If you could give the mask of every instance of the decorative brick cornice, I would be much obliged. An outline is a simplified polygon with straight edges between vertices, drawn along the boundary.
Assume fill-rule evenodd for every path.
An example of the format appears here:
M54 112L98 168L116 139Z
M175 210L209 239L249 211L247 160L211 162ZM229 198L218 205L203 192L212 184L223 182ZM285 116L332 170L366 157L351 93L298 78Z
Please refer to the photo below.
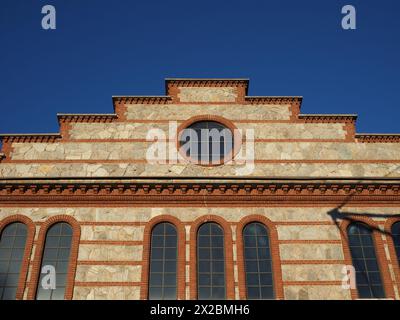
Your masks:
M170 96L113 96L113 102L114 106L117 104L167 104L172 102L172 100Z
M249 83L249 79L226 79L222 78L218 79L217 78L213 79L212 78L208 79L201 79L179 78L166 78L165 81L166 91L168 95L169 90L168 89L172 87L244 87L246 94L248 89Z
M245 183L218 183L200 182L192 183L188 182L182 183L161 182L153 183L149 182L135 183L122 182L117 183L101 182L92 183L72 182L16 183L4 182L0 183L0 203L32 203L39 202L52 203L57 202L80 203L108 202L118 204L131 203L156 203L161 204L166 203L185 202L194 204L207 202L231 204L247 202L276 204L289 203L344 203L387 203L396 204L400 203L400 182L376 183L367 182L363 183L330 182L318 183L295 181L297 182Z
M12 142L43 142L45 143L50 142L54 142L59 140L63 137L58 133L48 133L46 134L0 134L0 139L3 143Z
M290 97L280 96L246 96L245 98L245 102L252 104L276 104L280 105L291 104L296 104L300 106L303 98L299 96Z
M91 122L106 123L115 121L118 117L117 114L57 114L58 119L60 123L69 122Z
M396 143L400 142L400 134L356 134L355 137L358 142L369 143Z
M357 119L357 115L351 114L299 114L298 117L299 120L302 120L307 123L339 123L337 122L344 123L355 123L356 119Z

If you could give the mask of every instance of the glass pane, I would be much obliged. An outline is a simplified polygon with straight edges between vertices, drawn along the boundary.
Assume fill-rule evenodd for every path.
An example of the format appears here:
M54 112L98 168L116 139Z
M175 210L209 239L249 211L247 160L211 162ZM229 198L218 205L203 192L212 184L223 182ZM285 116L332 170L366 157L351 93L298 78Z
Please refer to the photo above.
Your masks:
M165 274L164 281L164 285L167 286L175 286L176 284L176 274L174 273L167 273L169 274Z
M273 299L274 297L273 287L271 286L263 286L265 287L261 287L261 298L264 299Z
M198 299L209 299L211 295L211 287L199 287L198 290Z
M247 298L250 299L259 299L261 298L260 293L260 289L257 285L257 287L247 287Z
M171 273L176 273L177 267L177 262L176 260L172 260L170 261L166 261L165 264L164 268L165 270L163 271Z
M165 288L164 289L164 297L162 297L166 300L175 300L177 295L176 292L176 287L167 287Z
M160 272L160 274L163 270L163 261L152 261L151 264L150 268L151 272Z
M163 281L162 273L152 273L150 276L150 285L153 286L162 286Z
M155 247L163 247L164 245L164 237L165 239L164 235L159 235L161 236L153 236L151 242L152 240L152 246Z
M152 299L156 300L161 299L162 295L162 287L152 287L152 285L149 289L149 299Z

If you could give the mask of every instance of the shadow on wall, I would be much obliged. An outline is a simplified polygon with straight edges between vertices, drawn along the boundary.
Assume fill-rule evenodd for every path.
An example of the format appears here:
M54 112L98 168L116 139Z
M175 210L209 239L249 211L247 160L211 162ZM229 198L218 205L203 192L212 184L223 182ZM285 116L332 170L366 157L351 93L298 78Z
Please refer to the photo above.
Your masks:
M344 200L342 204L333 209L328 211L327 213L335 224L341 233L344 231L340 227L340 221L359 222L355 217L359 217L372 218L376 217L381 218L393 218L400 217L400 214L382 214L370 213L348 212L344 212L346 213L340 211L351 199L355 193L354 191L347 196L346 200ZM391 234L374 226L369 226L370 229L374 231L375 230L383 234L391 235ZM384 178L388 176L392 173L400 169L400 166L398 166L383 177ZM361 183L361 180L357 181ZM346 239L346 237L343 238Z

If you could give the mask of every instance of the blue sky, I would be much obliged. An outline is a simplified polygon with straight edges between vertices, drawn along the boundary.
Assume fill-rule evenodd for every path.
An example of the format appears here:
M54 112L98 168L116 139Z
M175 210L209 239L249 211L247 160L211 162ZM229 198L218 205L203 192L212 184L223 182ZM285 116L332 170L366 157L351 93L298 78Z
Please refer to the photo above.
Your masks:
M58 132L56 113L112 113L111 96L127 94L138 95L164 95L164 77L250 78L249 95L304 95L302 113L358 113L357 132L400 133L398 122L400 111L399 95L400 89L400 1L396 0L278 0L274 1L236 0L169 1L87 0L0 0L0 133L23 133ZM46 4L53 4L57 11L57 30L47 32L41 28L41 7ZM354 5L357 11L357 30L344 31L341 27L341 8L348 3Z

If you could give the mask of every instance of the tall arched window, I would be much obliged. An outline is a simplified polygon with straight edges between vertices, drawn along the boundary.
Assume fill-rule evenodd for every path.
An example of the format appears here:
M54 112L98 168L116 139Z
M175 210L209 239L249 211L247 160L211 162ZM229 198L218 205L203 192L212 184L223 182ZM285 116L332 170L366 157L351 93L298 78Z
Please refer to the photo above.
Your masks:
M3 229L0 240L0 300L11 300L15 299L19 281L21 266L24 254L27 237L27 228L25 224L18 222L10 224Z
M398 261L399 261L400 264L400 222L397 222L392 225L392 237L396 253Z
M380 271L376 255L374 241L372 235L372 230L366 225L362 223L351 223L347 229L348 239L352 260L352 262L356 272L356 284L359 298L384 298L385 294Z
M265 226L260 223L248 223L243 230L244 258L245 262L246 286L248 299L274 299L274 291L272 267L272 262L270 248L268 232Z
M150 263L149 299L162 299L169 300L177 298L177 232L175 226L170 223L159 223L153 228L151 236Z
M67 276L70 257L72 237L73 233L72 227L67 223L63 222L59 222L50 227L47 232L44 247L40 270L43 270L44 266L54 267L56 278L56 289L45 289L42 284L43 277L50 274L48 270L46 273L40 273L40 276L37 288L36 299L41 300L64 300L65 290L67 280Z
M224 241L223 229L217 223L205 223L198 228L197 241L197 277L198 299L226 299L225 273Z

